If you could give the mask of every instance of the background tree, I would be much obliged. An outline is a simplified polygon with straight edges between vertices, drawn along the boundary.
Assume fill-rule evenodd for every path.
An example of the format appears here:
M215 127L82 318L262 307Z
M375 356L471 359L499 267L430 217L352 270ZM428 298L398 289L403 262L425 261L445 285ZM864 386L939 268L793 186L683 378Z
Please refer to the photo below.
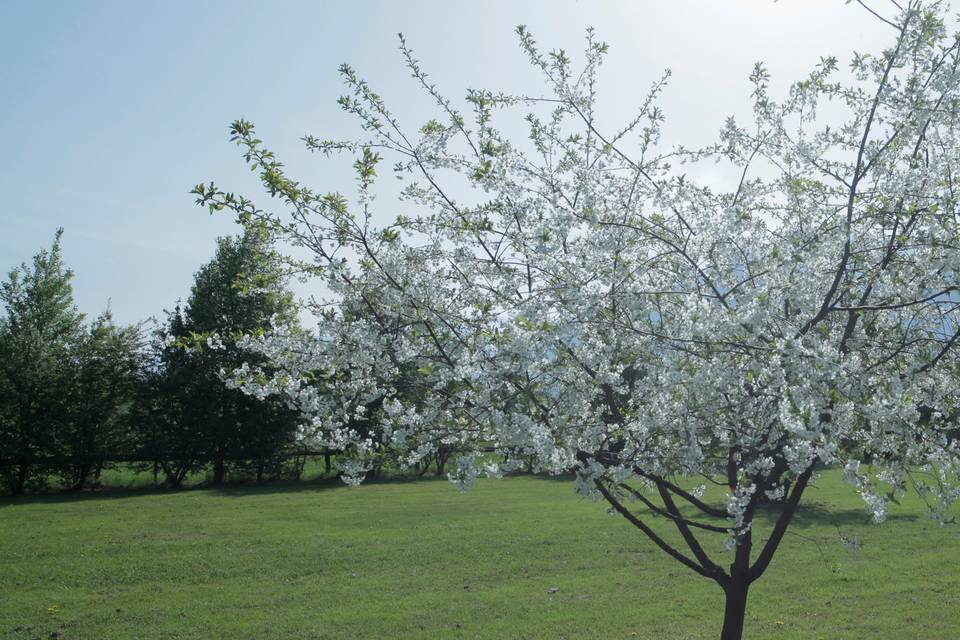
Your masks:
M203 468L206 463L202 437L203 397L200 390L193 387L198 376L192 357L177 341L188 335L182 310L178 304L173 311L168 312L164 324L157 328L148 350L142 371L142 381L137 394L137 457L144 461L151 460L155 478L162 469L167 486L179 487L190 474Z
M70 419L68 390L74 386L76 350L83 330L83 317L74 305L70 281L74 273L64 266L61 253L62 229L59 229L50 249L35 254L31 265L24 264L10 272L7 280L0 285L0 298L5 308L5 315L0 322L0 428L0 457L6 482L12 494L22 494L30 480L42 482L50 469L50 460L61 454L64 435L68 429Z
M256 356L235 345L234 337L259 332L276 325L294 326L296 322L294 301L285 284L285 276L271 248L270 238L264 227L251 227L240 237L219 238L215 257L198 271L186 307L169 314L158 347L159 366L154 381L157 418L161 420L158 445L167 450L166 470L169 482L178 484L203 461L212 465L214 484L223 482L229 469L254 472L258 480L279 474L295 434L298 417L281 402L260 402L224 385L221 374ZM183 349L188 342L194 349Z
M135 425L137 389L140 380L142 340L140 329L136 326L122 327L115 326L110 312L106 311L87 329L73 351L76 370L72 387L69 391L68 422L62 435L63 475L67 483L75 489L82 489L91 478L96 479L107 463L130 458L135 445L132 436Z
M285 332L249 341L279 372L247 367L237 373L237 385L259 395L282 394L297 404L323 439L352 456L355 482L383 442L422 457L424 444L442 430L475 453L461 457L451 479L465 488L492 462L479 453L496 450L508 470L519 453L553 474L576 470L581 491L601 497L664 552L725 591L723 639L741 638L749 587L767 570L819 464L841 465L877 522L885 518L889 495L912 484L946 502L957 496L946 484L958 461L944 418L955 404L955 345L960 336L956 276L960 265L955 170L960 151L960 40L945 28L943 3L912 0L881 19L891 28L892 44L885 52L855 55L847 77L828 56L778 103L769 93L767 71L758 63L752 74L752 123L729 119L717 143L693 150L661 144L662 113L654 104L667 79L656 82L639 114L622 128L608 130L597 110L596 77L607 46L588 33L584 68L575 70L565 51L542 52L524 27L517 29L523 50L546 81L544 98L471 90L472 124L438 93L401 39L413 77L435 98L439 114L413 133L403 128L379 95L347 65L341 70L350 92L339 101L369 137L353 143L304 138L312 151L354 153L359 189L355 206L338 194L321 195L291 179L245 120L234 123L232 134L271 195L287 205L290 214L275 214L208 184L197 186L198 202L286 232L289 241L311 249L332 299L342 310L364 307L363 317L330 309L321 318L321 335L312 345ZM416 205L419 215L377 226L372 188L382 153L392 155L408 210ZM709 189L690 178L690 165L718 161L732 178L730 190ZM503 112L524 107L529 141L506 138L494 125ZM394 383L407 369L419 372L417 402L409 402ZM698 476L725 489L724 502L708 502L689 482ZM756 517L761 498L780 504L771 527ZM675 524L675 538L661 536L646 524L654 516ZM361 430L355 423L375 401L382 409ZM916 472L934 474L935 482L920 483Z

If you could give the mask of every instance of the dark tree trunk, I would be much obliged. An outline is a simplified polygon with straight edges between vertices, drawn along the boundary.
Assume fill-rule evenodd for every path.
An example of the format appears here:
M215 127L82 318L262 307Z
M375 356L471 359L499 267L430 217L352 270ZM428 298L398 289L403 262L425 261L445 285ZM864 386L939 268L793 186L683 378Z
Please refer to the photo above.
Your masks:
M423 477L429 470L432 463L432 459L430 457L426 457L419 463L418 467L418 476Z
M741 640L743 632L749 584L744 580L732 580L725 588L726 601L721 640Z
M174 489L180 488L189 470L189 465L172 463L169 465L161 460L160 464L166 476L165 484Z
M263 461L259 461L257 467L256 482L259 484L263 482L264 465Z
M90 471L89 465L84 462L79 465L75 471L73 489L78 491L83 489L87 481Z
M12 488L12 495L23 495L25 489L26 481L29 475L29 463L21 462L18 466L18 471L16 481Z
M331 471L331 455L328 451L323 454L324 459L325 475L329 475Z
M217 450L214 462L214 471L213 484L218 485L223 483L226 475L226 469L225 462L222 450Z

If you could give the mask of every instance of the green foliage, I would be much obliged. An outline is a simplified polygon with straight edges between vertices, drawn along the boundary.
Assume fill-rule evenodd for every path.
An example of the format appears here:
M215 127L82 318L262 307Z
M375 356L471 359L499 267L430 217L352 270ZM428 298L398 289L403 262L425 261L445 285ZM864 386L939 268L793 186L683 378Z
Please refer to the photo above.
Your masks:
M279 475L296 430L295 414L276 402L262 402L226 387L221 376L246 362L257 364L254 355L237 346L233 338L257 333L277 324L289 325L296 322L296 310L281 263L272 248L270 235L265 228L252 224L241 237L220 238L215 257L198 271L186 306L170 312L154 346L154 364L148 375L149 406L142 431L142 457L156 459L171 485L178 486L188 474L212 463L215 483L223 482L229 469L254 471L259 479ZM223 343L214 349L207 343Z
M0 285L0 297L5 313L0 322L0 463L7 486L12 493L22 493L30 482L42 482L47 470L43 463L59 451L70 420L70 392L76 380L76 351L83 332L83 317L74 306L71 283L73 273L63 265L61 251L62 229L59 229L50 249L37 252L30 266L25 263L11 271L6 281Z
M87 328L73 302L71 284L72 272L64 266L61 253L62 230L58 230L52 248L38 252L29 266L25 264L13 270L0 290L6 313L0 322L0 463L8 489L17 495L31 485L42 486L51 475L59 475L69 487L81 488L103 470L108 459L128 450L132 427L134 392L140 366L140 333L138 327L117 327L107 311Z
M115 324L110 312L106 311L89 327L76 345L75 354L76 373L70 395L69 421L64 430L64 462L59 471L71 487L81 489L92 476L96 478L110 461L121 458L132 450L136 413L135 406L140 379L143 339L139 326L120 327Z

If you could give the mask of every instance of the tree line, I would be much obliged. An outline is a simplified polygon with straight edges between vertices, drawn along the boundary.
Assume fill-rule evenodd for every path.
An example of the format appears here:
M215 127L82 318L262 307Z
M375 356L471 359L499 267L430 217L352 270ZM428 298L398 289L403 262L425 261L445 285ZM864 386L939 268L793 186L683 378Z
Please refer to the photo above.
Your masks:
M258 356L244 351L227 337L253 333L281 325L298 331L296 310L285 273L274 255L268 233L253 227L240 236L219 238L214 257L199 269L187 301L166 312L164 320L125 326L117 323L108 309L90 321L77 309L71 288L73 273L64 263L61 249L63 230L58 230L51 246L11 271L0 287L3 315L0 319L0 478L9 492L18 495L54 484L79 489L98 483L101 473L113 465L125 464L142 471L150 469L169 486L180 486L190 474L207 470L215 484L224 481L231 472L263 480L298 472L293 457L299 417L280 400L259 401L223 384L221 373L246 362L258 363ZM209 349L204 337L216 334L227 344Z

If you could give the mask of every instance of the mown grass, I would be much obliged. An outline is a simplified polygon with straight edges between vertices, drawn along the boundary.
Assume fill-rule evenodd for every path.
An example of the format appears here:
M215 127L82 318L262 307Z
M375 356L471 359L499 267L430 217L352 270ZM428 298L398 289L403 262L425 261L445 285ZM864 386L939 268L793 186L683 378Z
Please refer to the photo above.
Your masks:
M443 481L373 483L354 490L329 482L204 489L50 495L0 502L0 638L590 638L717 638L723 605L720 589L666 557L620 517L608 515L603 505L576 498L570 481L517 477L482 482L463 495ZM893 510L889 523L874 526L856 496L829 471L809 490L804 507L767 574L751 589L746 638L960 638L960 530L932 524L916 501ZM863 540L862 549L854 555L838 542L839 532ZM721 541L706 543L718 553Z

